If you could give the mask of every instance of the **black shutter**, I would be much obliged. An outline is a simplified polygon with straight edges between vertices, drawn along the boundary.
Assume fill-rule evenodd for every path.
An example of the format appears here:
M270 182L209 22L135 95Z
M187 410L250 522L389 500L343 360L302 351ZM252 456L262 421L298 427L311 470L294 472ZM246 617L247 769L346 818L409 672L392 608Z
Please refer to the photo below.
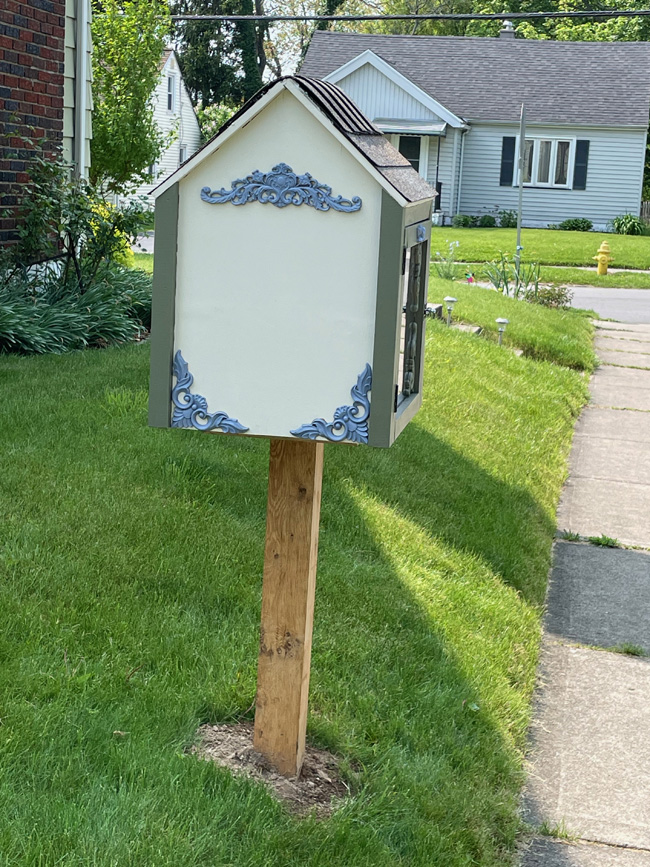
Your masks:
M515 153L516 137L504 136L502 140L501 171L500 169L500 186L512 186L514 173Z
M587 171L590 140L576 140L576 146L573 184L573 190L586 190Z

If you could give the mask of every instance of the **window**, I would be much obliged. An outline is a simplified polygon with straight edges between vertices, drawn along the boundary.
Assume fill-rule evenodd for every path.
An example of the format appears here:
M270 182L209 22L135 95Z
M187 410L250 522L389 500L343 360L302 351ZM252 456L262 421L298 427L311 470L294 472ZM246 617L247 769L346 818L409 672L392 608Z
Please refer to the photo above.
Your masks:
M167 78L167 107L168 111L175 111L175 76L170 74Z
M529 186L581 190L586 190L590 147L590 141L585 139L554 139L538 137L526 139L524 167L524 182ZM514 136L503 136L502 140L499 185L509 187L518 184L518 139Z
M416 171L419 171L420 161L421 137L417 136L399 136L399 141L398 150L411 164Z
M523 167L523 177L524 183L532 183L534 166L533 167L534 153L534 142L530 140L526 140L524 144Z
M186 161L187 157L187 146L185 145L181 145L179 151L179 165L183 164Z
M410 163L413 168L423 177L427 178L429 145L430 136L406 135L391 134L389 139L393 145Z
M566 185L568 181L568 175L569 155L570 143L567 141L558 141L557 145L555 177L555 185Z
M552 142L548 140L541 140L539 143L539 156L537 178L538 183L545 184L549 182L550 173L551 157Z
M524 145L523 162L523 183L532 186L565 187L570 186L571 180L570 175L571 157L575 150L575 141L569 140L533 138L527 138ZM513 176L513 184L518 185L518 171Z

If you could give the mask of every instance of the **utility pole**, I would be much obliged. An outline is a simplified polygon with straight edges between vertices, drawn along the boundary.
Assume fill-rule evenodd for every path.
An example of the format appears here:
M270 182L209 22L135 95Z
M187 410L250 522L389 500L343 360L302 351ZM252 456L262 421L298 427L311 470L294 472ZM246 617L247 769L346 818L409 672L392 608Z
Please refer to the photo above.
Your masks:
M518 283L519 277L521 254L522 247L521 241L523 195L524 158L525 150L526 119L525 106L526 105L522 104L521 111L519 141L519 152L518 167L519 173L518 196L517 233L517 242L515 260L515 264L517 279Z

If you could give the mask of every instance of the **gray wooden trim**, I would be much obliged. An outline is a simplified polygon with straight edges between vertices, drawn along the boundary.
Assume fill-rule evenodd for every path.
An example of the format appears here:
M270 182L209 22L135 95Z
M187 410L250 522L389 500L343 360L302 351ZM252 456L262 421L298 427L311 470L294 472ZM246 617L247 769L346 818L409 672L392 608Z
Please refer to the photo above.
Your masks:
M421 391L414 394L405 401L400 404L398 411L395 417L394 432L393 442L419 410L423 401L423 397ZM420 389L422 380L420 376ZM422 363L421 370L425 366Z
M397 382L402 300L400 294L402 278L401 272L403 249L403 208L387 193L383 190L382 198L375 324L375 338L373 354L373 383L371 395L371 410L369 424L369 445L379 447L389 447L394 439L394 418L395 386Z
M405 208L405 223L407 226L425 221L430 220L434 199L428 199L411 204Z
M156 200L155 213L154 266L153 285L149 403L149 425L155 427L170 427L171 419L172 368L174 339L178 220L179 200L179 186L177 182Z
M422 293L423 315L420 336L421 345L420 345L418 377L417 386L417 393L422 396L423 390L423 381L426 356L426 330L427 320L425 315L428 299L428 287L430 271L430 265L431 255L430 251L431 241L431 225L429 221L427 225L426 242L423 248L423 265L421 278L423 282Z

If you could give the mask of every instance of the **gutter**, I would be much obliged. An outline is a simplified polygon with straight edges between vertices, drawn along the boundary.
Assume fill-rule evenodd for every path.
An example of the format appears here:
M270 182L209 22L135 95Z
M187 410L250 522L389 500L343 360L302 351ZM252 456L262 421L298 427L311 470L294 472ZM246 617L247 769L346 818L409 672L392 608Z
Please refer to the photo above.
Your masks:
M75 56L75 98L74 121L74 173L80 177L86 177L88 168L86 161L86 148L88 97L87 91L88 83L87 69L88 55L89 0L77 0L76 7Z
M464 129L461 134L461 144L460 163L458 177L457 202L456 203L456 213L460 213L461 194L464 157L464 149L465 135L468 129Z
M450 213L449 215L451 219L455 214L454 205L457 200L457 191L456 186L458 162L458 145L459 131L457 127L454 131L454 137L452 159L451 184L449 204Z

